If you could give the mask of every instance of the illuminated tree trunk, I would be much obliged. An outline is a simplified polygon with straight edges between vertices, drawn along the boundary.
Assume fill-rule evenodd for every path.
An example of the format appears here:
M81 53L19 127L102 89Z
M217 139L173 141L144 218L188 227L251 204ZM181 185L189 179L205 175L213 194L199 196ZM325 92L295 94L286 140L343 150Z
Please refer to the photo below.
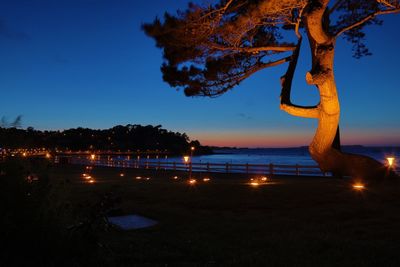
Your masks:
M308 11L306 23L305 24L310 45L312 57L312 70L306 74L306 80L308 84L314 85L318 88L320 96L320 102L317 106L309 107L302 107L291 104L290 99L290 89L284 89L291 86L291 79L293 75L296 62L294 62L294 66L289 66L288 71L284 77L282 85L282 92L281 109L292 115L301 117L318 119L318 127L309 148L310 155L318 164L322 171L327 172L332 172L338 175L350 176L355 179L374 180L381 178L387 175L385 166L379 162L371 158L365 156L343 153L332 146L338 129L340 114L340 108L336 85L333 70L335 39L324 31L324 6L316 7L311 6ZM293 58L297 62L298 51L295 51ZM285 84L287 78L290 78L290 84Z

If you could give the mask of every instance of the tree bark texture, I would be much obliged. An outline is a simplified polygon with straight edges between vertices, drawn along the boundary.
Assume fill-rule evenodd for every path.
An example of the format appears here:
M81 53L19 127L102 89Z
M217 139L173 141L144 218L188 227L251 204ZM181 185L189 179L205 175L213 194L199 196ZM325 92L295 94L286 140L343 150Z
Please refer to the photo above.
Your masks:
M338 129L340 117L340 108L333 68L335 47L335 39L330 37L328 33L324 31L324 11L328 1L322 1L319 6L310 7L307 15L306 28L312 55L312 70L306 74L306 80L310 85L314 85L318 88L320 96L320 102L318 106L318 127L309 148L310 155L318 164L322 171L328 172L332 172L338 175L350 176L354 178L368 181L380 179L388 175L387 170L383 164L369 157L354 154L344 153L332 146L336 136Z
M316 86L319 91L320 101L317 106L307 107L296 106L291 103L290 98L291 84L299 53L301 38L299 40L297 48L294 52L286 74L281 79L282 86L281 103L281 109L292 115L301 117L318 119L318 127L309 148L310 155L318 164L322 171L327 172L332 172L336 177L345 176L349 176L357 180L370 181L378 181L385 177L394 175L394 172L389 173L388 169L381 163L376 160L366 156L344 153L340 151L340 147L337 146L338 142L340 112L340 108L333 68L335 47L335 38L329 35L324 24L329 23L325 11L328 0L316 0L308 7L305 24L306 29L312 56L312 69L306 75L306 80L308 84Z

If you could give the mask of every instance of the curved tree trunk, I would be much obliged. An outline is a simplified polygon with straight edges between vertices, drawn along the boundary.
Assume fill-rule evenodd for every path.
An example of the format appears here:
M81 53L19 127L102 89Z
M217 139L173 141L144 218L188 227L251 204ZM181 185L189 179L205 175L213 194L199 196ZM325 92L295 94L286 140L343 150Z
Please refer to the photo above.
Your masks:
M314 85L318 88L320 96L320 102L318 106L318 127L315 135L309 147L310 154L323 171L330 171L340 175L346 175L358 179L368 180L381 178L388 174L385 166L379 162L371 158L364 156L344 153L332 147L338 128L340 116L340 107L334 75L333 69L335 40L328 35L324 30L324 21L325 6L320 8L310 8L306 25L312 56L312 70L306 74L306 79L308 83Z
M320 103L316 106L308 107L304 107L293 105L290 100L290 92L291 84L299 53L301 38L299 40L297 48L294 52L286 74L282 78L281 108L292 115L301 117L318 119L318 127L315 135L309 147L309 151L312 157L318 164L322 171L327 172L331 172L338 176L351 176L352 178L370 181L377 180L389 175L387 168L379 162L369 157L341 152L333 146L334 141L338 130L340 115L340 108L336 85L333 70L335 39L328 34L325 30L324 23L329 23L325 15L326 6L329 1L323 0L321 2L317 1L308 7L305 25L311 50L312 58L312 70L306 74L306 81L311 85L315 85L319 91L320 97Z
M334 48L334 43L320 45L310 38L311 47L313 51L313 69L308 73L306 78L308 83L316 85L319 91L320 97L318 123L318 127L315 135L309 147L309 150L312 157L319 165L322 171L330 171L338 174L350 176L354 178L371 180L371 179L384 177L386 173L386 169L384 165L373 159L365 156L344 153L332 147L338 128L340 116L340 108L336 85L334 78L333 68Z

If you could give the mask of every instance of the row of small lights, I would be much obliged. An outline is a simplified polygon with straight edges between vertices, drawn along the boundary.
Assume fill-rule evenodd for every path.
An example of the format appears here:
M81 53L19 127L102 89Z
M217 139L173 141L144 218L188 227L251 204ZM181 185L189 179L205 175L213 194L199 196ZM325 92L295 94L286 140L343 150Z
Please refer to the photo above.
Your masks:
M87 173L83 173L82 176L88 183L93 183L95 182L94 177ZM151 177L147 177L137 176L136 175L135 180L145 180L147 181L151 179ZM188 179L188 183L191 185L193 185L197 183L197 179L195 179L191 178L193 179ZM207 182L211 181L211 179L207 177L206 177L202 179L203 182ZM125 177L125 175L124 173L120 173L119 176L121 177ZM91 166L87 166L86 168L87 170L91 170L92 168ZM178 180L179 178L178 176L174 176L173 179L174 180Z
M247 184L253 187L258 187L260 186L269 184L270 180L271 179L265 176L260 177L252 178L251 178L249 182ZM83 172L82 176L87 182L91 184L95 183L95 179L90 174L84 173ZM352 186L354 190L358 191L362 191L366 189L365 185L361 183L356 183ZM199 179L192 178L188 179L187 178L187 183L192 186L196 185L198 183ZM151 180L151 177L147 177L137 176L136 175L135 180L140 180L147 181ZM207 177L204 178L200 180L204 181L203 182L207 183L211 181L211 179ZM181 179L177 176L172 177L173 180L177 180ZM120 173L119 176L121 177L125 177L125 173Z
M251 186L256 187L263 184L266 184L269 179L265 176L260 178L251 178L249 183ZM366 188L364 184L358 182L354 184L353 185L353 189L360 191L364 190ZM391 169L394 167L395 163L395 158L393 157L387 157L386 159L388 163L388 168ZM192 178L190 172L189 177L189 184L193 185L197 183L197 180ZM191 163L191 157L187 156L184 156L183 159L185 163ZM96 156L95 154L91 154L90 158L95 161ZM202 181L207 182L211 180L208 178L204 178ZM192 154L195 149L196 148L192 147L191 146L191 152ZM139 176L135 179L139 180L142 178ZM176 177L175 175L174 179L178 179L177 175ZM121 174L120 176L122 177L125 175ZM146 180L150 180L149 176Z

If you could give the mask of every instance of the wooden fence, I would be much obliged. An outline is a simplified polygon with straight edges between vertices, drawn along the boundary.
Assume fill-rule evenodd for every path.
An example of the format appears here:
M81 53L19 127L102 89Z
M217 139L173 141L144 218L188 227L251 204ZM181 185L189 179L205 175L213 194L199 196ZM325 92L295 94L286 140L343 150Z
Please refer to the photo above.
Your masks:
M86 158L72 157L67 161L72 164L91 165L104 166L122 168L153 169L162 170L189 171L191 168L193 172L206 172L229 173L263 174L268 175L294 175L299 176L303 175L312 176L330 176L330 174L321 172L318 166L306 165L300 165L266 164L246 164L224 163L189 163L179 162L157 161L148 160L136 161L102 159L92 160Z

